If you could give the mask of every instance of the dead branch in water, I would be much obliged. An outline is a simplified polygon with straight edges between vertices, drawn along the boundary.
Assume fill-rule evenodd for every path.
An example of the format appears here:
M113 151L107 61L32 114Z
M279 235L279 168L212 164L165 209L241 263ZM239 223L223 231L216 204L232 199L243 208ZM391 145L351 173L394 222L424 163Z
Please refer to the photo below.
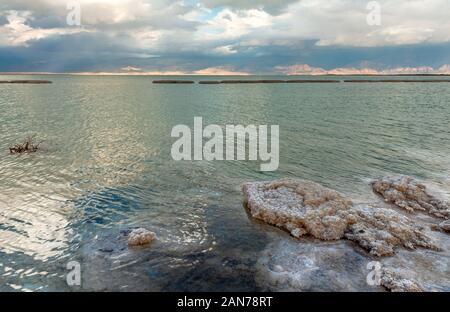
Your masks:
M23 144L16 144L13 146L9 148L10 152L10 154L11 154L32 153L37 151L41 142L39 143L34 143L34 136L31 136L27 138Z

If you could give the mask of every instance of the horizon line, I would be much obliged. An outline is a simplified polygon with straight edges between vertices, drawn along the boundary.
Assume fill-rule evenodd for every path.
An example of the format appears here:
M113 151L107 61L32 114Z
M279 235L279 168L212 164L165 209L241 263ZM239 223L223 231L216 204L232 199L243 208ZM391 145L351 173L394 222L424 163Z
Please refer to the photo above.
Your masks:
M318 73L314 74L308 73L296 74L274 73L255 74L249 73L244 74L240 73L232 74L209 74L187 73L151 73L153 72L145 73L146 72L138 73L131 73L109 72L0 72L0 75L62 75L85 76L288 76L328 76L450 76L450 74L444 73L400 73L384 74L380 73L354 74L348 73L350 74L341 73L343 74Z

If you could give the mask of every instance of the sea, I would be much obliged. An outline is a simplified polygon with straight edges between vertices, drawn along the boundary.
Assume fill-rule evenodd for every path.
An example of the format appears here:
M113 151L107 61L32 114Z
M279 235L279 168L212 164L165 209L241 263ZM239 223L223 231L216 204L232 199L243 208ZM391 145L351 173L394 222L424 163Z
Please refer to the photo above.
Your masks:
M370 190L370 181L380 176L404 174L434 185L446 197L450 191L450 82L380 83L343 83L345 79L386 79L386 77L356 77L248 76L242 77L162 76L9 75L0 76L0 80L25 79L52 80L51 84L0 84L0 291L262 291L267 290L322 291L385 291L380 287L366 284L367 263L374 258L349 241L323 242L308 237L295 239L285 232L251 218L243 204L242 183L289 177L314 181L343 193L360 202L383 202ZM203 125L279 125L279 165L276 171L260 171L260 161L242 160L174 160L171 154L173 126L180 125L193 127L194 117L202 117ZM431 290L450 291L449 248L442 251L399 251L400 258L385 260L404 265ZM162 79L194 80L257 79L330 79L341 83L175 84L153 84L153 80ZM129 247L125 239L130 230L141 227L156 232L157 240L148 246ZM41 145L36 153L11 155L8 148L24 141L28 136ZM440 77L389 77L389 79L444 79ZM449 247L448 237L438 237ZM70 278L79 273L80 280Z

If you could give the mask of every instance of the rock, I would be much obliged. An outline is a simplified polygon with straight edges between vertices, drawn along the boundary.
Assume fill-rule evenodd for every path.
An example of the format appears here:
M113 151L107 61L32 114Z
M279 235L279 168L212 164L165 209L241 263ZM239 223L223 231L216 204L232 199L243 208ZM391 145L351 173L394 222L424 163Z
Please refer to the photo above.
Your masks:
M356 214L357 222L350 224L344 238L357 242L362 247L368 250L372 255L379 256L394 255L394 248L401 246L411 250L417 247L422 247L435 250L440 250L432 239L425 234L424 228L417 225L410 219L393 210L384 208L360 207L354 207L351 212Z
M262 182L248 183L244 184L243 188L246 204L250 211L253 217L264 221L270 224L275 225L288 231L295 237L299 237L307 233L324 240L336 240L342 238L348 226L349 222L354 221L348 212L352 206L352 201L337 192L310 181L283 179L270 182Z
M390 209L354 206L351 200L336 191L332 190L310 181L287 179L273 181L248 183L244 184L243 189L246 205L253 217L286 230L295 237L299 237L308 234L323 240L336 240L344 238L354 241L374 255L379 256L392 255L396 246L403 246L412 250L417 246L434 249L438 249L434 242L427 236L422 228L416 225L406 217Z
M450 232L450 220L445 220L447 221L444 221L439 224L439 228L443 231L448 232Z
M405 276L399 272L387 268L383 268L381 274L381 278L380 282L382 286L388 289L393 292L424 292L423 288L415 281Z
M143 228L138 228L131 231L128 236L128 245L131 246L136 246L148 244L152 242L156 238L156 234Z
M102 248L97 249L102 252L109 253L113 252L115 250L111 247L106 247Z
M355 250L353 244L343 240L337 241L325 241L302 239L300 244L296 239L282 239L275 233L267 234L268 242L264 249L258 255L255 279L261 291L289 291L293 292L318 291L334 292L363 291L383 291L382 286L374 287L367 282L367 276L371 270L367 268L367 263L374 261L371 257L359 250Z
M278 265L276 265L273 267L273 271L276 272L281 273L279 272L284 272L285 270L282 266Z
M413 212L417 210L426 212L441 218L450 218L450 204L442 200L436 198L428 192L425 186L412 178L407 176L395 176L393 177L384 177L372 182L372 187L374 191L384 197L386 201L394 204L410 212Z

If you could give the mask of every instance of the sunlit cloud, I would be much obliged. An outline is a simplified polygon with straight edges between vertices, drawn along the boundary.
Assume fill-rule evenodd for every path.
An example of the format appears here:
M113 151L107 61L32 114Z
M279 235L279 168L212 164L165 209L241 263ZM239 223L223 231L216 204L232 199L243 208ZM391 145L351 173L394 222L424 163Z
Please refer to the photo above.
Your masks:
M199 70L193 72L193 74L200 75L249 75L249 73L239 71L235 71L231 69L229 69L222 67L210 67L212 68L207 68Z
M57 35L68 35L81 32L86 30L81 29L59 28L44 29L31 27L25 23L32 17L32 13L29 11L16 11L12 10L8 12L6 17L7 23L0 27L0 45L15 46L28 46L30 41L34 41Z
M430 66L412 67L396 67L379 70L372 68L336 68L328 70L318 67L313 67L306 64L293 64L295 65L283 66L278 66L274 68L274 71L280 73L288 75L384 75L407 74L450 74L450 65L444 65L438 68L428 67Z

